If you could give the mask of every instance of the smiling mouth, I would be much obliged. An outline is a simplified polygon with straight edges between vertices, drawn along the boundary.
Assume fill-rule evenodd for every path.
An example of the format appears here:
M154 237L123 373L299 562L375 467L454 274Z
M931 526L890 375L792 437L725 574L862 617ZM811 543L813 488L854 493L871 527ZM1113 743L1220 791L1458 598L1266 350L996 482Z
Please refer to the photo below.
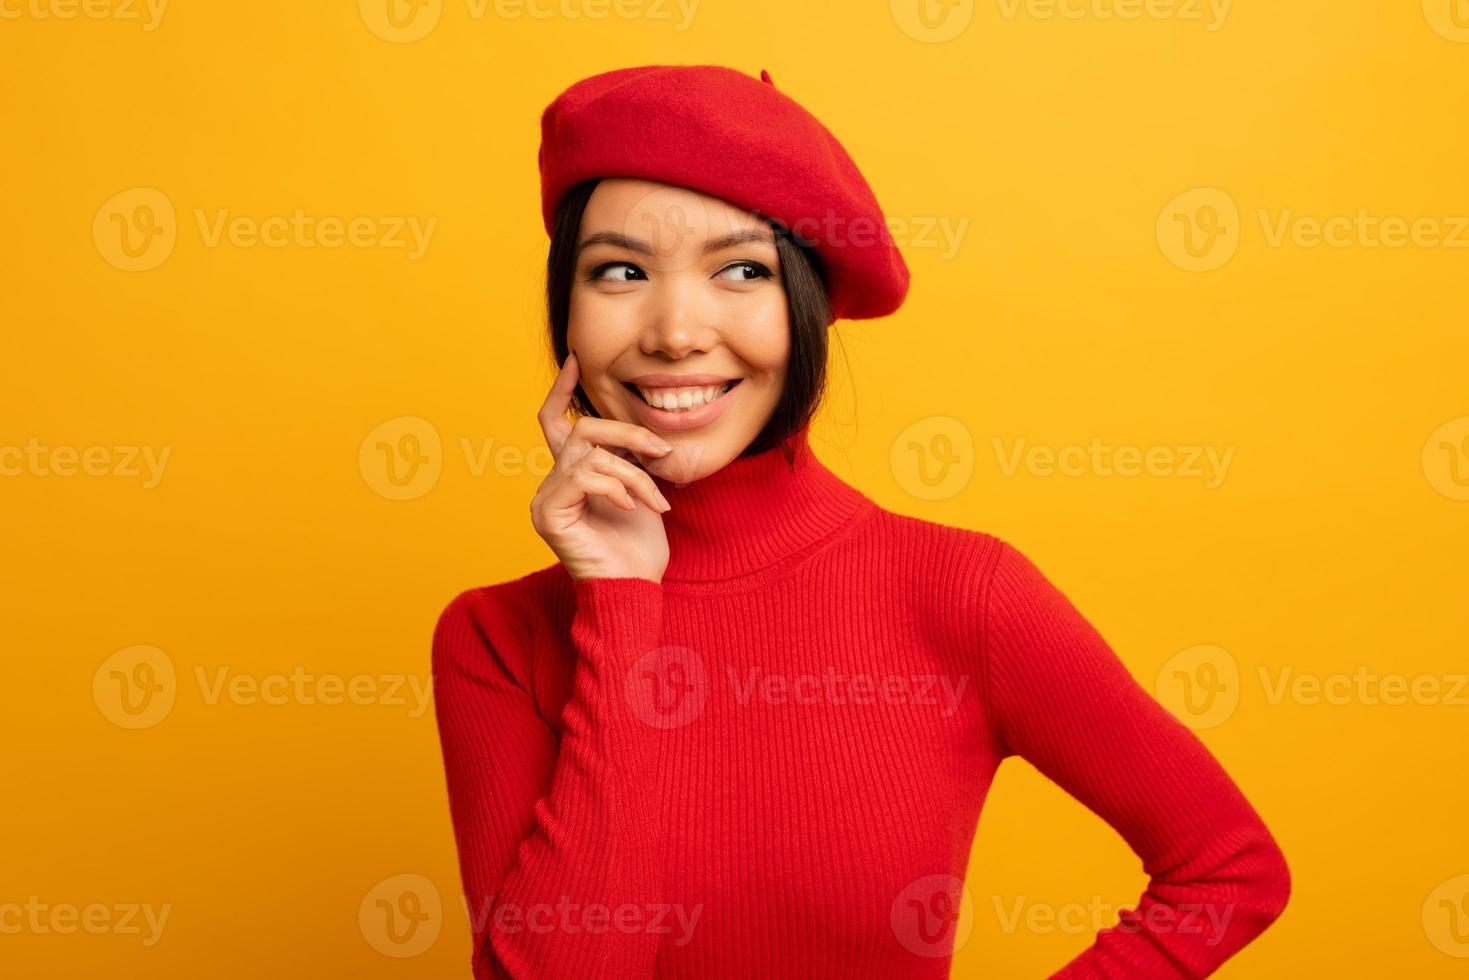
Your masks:
M744 379L734 379L718 385L679 387L675 388L645 388L630 382L623 382L625 387L651 407L676 414L699 408L723 398Z

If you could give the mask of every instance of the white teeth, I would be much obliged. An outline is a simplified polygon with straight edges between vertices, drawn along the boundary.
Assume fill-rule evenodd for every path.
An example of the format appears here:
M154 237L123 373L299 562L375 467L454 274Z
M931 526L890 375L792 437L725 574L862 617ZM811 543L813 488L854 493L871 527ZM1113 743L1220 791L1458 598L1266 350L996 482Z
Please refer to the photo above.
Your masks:
M646 388L638 385L638 390L649 404L667 411L678 412L701 406L718 399L732 386L732 381L720 385L674 388Z

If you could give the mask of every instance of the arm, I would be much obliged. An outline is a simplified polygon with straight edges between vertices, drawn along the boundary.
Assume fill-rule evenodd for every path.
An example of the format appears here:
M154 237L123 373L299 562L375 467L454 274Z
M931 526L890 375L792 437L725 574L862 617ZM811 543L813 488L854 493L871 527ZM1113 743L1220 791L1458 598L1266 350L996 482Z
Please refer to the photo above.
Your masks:
M658 766L659 730L640 721L628 705L623 678L633 663L658 645L663 607L660 583L629 577L577 579L570 637L577 657L560 740L487 638L486 620L497 613L482 594L461 593L440 616L433 642L435 705L461 872L472 927L474 977L548 980L571 977L646 978L652 975L659 935L634 923L645 921L662 888L662 836L658 808L647 804ZM639 912L636 919L619 918L618 909L632 906Z
M991 717L1005 755L1018 754L1115 828L1141 859L1150 880L1135 909L1122 910L1118 924L1100 931L1094 944L1053 975L1064 980L1206 977L1280 916L1290 893L1290 874L1282 853L1260 817L1200 739L1141 687L1099 633L1023 554L1002 541L986 597L985 671Z

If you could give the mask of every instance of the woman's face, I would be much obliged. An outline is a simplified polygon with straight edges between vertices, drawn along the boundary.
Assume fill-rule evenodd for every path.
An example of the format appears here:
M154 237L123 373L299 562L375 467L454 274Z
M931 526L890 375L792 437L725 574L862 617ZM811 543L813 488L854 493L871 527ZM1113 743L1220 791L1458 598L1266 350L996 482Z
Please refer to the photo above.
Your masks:
M784 386L791 342L783 274L771 229L763 220L718 198L689 189L642 179L606 178L595 187L582 218L569 305L568 345L578 356L581 386L601 416L646 426L675 447L664 458L643 460L648 471L673 482L694 481L726 465L752 442L770 419Z

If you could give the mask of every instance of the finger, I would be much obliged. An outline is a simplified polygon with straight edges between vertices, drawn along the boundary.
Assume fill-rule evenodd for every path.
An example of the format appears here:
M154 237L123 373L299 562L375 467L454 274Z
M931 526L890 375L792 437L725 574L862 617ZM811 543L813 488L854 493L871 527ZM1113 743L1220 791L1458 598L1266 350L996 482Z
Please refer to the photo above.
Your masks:
M587 498L595 496L605 497L624 510L635 510L635 503L622 481L613 476L578 466L569 471L564 479L547 491L546 506L556 510L568 510L580 507Z
M669 510L671 506L649 474L635 465L599 447L592 450L583 457L581 464L618 479L635 495L657 513Z
M559 458L564 444L573 429L573 424L567 416L580 374L579 360L574 351L569 353L539 411L537 416L553 458Z
M674 448L649 428L619 420L586 416L577 420L563 445L563 449L574 449L573 460L583 455L592 448L599 446L606 448L619 447L647 456L663 457Z

